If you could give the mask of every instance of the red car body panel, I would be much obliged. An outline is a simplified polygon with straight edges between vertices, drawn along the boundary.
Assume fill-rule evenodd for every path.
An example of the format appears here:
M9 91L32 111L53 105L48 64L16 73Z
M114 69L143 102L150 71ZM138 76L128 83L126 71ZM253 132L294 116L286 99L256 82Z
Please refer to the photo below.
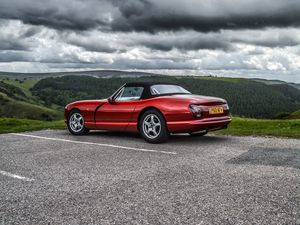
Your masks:
M80 110L84 118L86 128L90 129L118 131L138 132L138 124L139 118L146 109L154 108L160 111L166 120L167 126L170 133L189 133L206 130L213 130L225 128L229 124L231 120L227 103L225 100L218 98L188 94L182 95L176 95L160 96L146 99L126 101L122 101L110 103L107 99L78 101L70 104L65 107L65 118L67 122L69 112L73 109L76 109ZM195 118L190 108L190 104L194 104L201 105L203 112L203 116L200 118ZM213 106L223 107L224 111L222 114L209 114L208 109Z

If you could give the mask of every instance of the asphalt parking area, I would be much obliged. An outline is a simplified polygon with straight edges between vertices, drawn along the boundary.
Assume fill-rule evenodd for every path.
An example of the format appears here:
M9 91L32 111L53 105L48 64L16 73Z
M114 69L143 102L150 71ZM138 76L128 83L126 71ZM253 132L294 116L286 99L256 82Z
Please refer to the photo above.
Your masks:
M210 135L202 137L192 137L185 135L174 135L168 143L156 145L146 143L139 136L131 134L96 132L80 137L71 136L67 131L48 130L16 134L5 134L0 136L0 224L105 224L239 224L300 224L300 140L254 137L231 137Z

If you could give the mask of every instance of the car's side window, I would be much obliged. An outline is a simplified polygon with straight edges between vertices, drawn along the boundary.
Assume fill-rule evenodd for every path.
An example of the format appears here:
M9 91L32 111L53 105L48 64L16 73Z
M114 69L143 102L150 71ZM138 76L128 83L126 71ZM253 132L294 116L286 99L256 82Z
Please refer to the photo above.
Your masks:
M115 100L118 101L125 101L138 100L140 99L144 88L142 87L124 87L118 95Z

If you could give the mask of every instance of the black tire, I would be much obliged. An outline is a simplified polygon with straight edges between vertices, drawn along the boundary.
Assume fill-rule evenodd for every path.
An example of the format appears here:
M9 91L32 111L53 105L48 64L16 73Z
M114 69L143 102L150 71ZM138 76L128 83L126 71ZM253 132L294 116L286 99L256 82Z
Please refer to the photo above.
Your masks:
M80 111L76 109L74 110L73 110L69 113L67 122L67 126L70 133L74 135L83 135L88 133L89 132L89 128L88 130L84 125L84 118ZM82 120L81 122L78 121L82 127L78 128L78 130L76 130L72 124L71 120L75 117L75 115L81 116Z
M162 143L166 141L169 137L169 132L167 128L166 122L162 114L158 111L154 109L150 109L143 113L143 114L140 119L139 124L139 129L140 133L145 140L150 143ZM151 120L153 117L153 124L147 125L150 122L147 122L148 118ZM149 133L146 129L150 129ZM160 128L158 124L158 123L160 123Z
M203 132L197 133L188 133L192 136L203 136L207 134L209 132L207 131Z

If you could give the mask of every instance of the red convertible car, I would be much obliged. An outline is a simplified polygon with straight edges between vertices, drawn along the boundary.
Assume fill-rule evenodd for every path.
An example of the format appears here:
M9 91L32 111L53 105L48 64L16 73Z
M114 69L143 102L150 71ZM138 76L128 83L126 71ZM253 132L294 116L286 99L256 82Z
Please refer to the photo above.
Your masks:
M70 104L65 107L65 120L69 130L72 134L77 135L85 134L90 130L126 131L127 132L139 132L145 140L151 143L158 143L166 141L171 133L188 133L192 135L204 135L209 131L223 129L230 123L229 108L226 100L220 98L197 95L192 94L179 85L164 83L150 82L142 82L138 83L127 83L120 87L112 96L107 99L78 101Z

